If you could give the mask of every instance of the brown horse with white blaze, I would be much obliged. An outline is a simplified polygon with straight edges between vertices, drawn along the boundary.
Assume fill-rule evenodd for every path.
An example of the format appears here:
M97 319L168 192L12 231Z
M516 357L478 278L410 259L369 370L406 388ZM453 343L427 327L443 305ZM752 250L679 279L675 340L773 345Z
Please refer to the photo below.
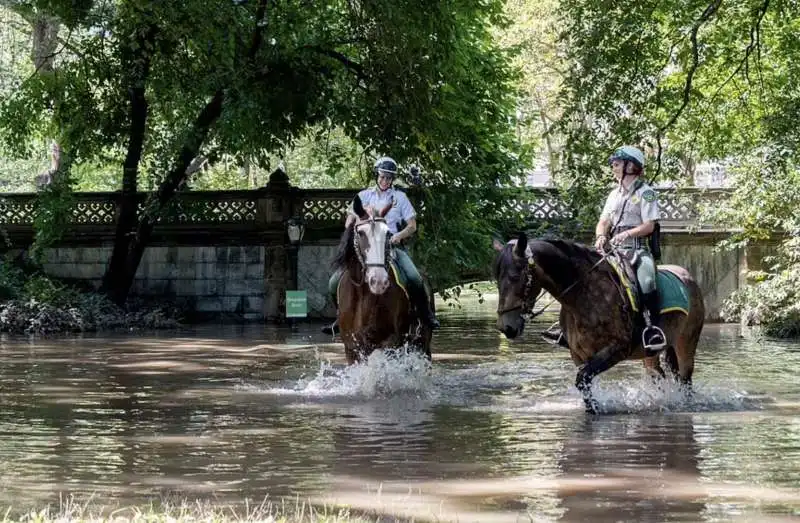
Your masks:
M366 209L357 195L353 202L353 212L358 219L343 233L334 267L344 271L337 289L339 309L339 325L348 365L364 360L377 348L390 349L406 345L422 352L430 359L432 331L420 321L410 306L410 302L390 265L392 253L390 240L391 234L384 217L389 210L390 206L380 210Z
M625 359L644 359L647 368L664 377L658 355L646 357L639 336L634 335L641 330L640 316L632 307L617 273L604 257L587 246L564 240L528 240L525 233L506 245L495 242L495 249L499 251L494 266L494 275L498 285L499 295L497 328L511 339L522 334L526 315L531 314L539 293L544 289L561 304L560 322L566 336L572 360L579 367L575 385L581 392L588 412L597 412L597 403L592 399L591 386L593 378ZM668 345L664 351L667 364L673 375L690 391L697 344L704 323L705 311L701 289L686 269L672 265L659 265L659 271L669 271L678 278L688 294L688 313L674 311L661 314L660 325L667 338Z

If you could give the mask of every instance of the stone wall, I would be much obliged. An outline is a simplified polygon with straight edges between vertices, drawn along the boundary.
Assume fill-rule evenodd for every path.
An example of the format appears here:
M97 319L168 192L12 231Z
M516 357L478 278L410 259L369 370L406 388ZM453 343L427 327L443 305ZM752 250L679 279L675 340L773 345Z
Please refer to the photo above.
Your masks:
M662 258L661 263L680 265L687 269L695 279L702 290L706 309L706 320L711 321L721 321L720 312L723 301L734 291L740 287L741 255L740 251L725 251L715 252L713 244L690 241L692 237L684 238L673 237L666 241L662 248Z
M201 317L237 319L251 321L275 320L283 318L284 294L291 280L289 250L281 244L269 246L153 246L146 249L132 289L132 295L158 299L176 300L192 308ZM684 266L691 272L703 290L708 321L719 320L722 301L745 282L741 273L758 262L752 252L764 250L755 245L746 252L715 251L714 246L719 238L712 234L669 233L664 235L662 262ZM336 252L338 241L319 241L313 245L303 245L298 250L298 288L308 291L309 318L331 318L335 312L327 290L331 270L330 264ZM97 288L111 253L111 247L61 247L46 250L45 270L55 276L81 280Z
M265 248L258 246L154 246L146 249L132 288L132 295L155 299L174 300L191 308L201 316L215 317L229 315L245 320L262 320L265 316L265 286L264 282ZM63 247L50 249L45 252L45 271L55 276L79 280L98 288L111 254L111 247Z
M298 264L298 288L307 290L309 314L310 317L332 318L335 314L335 309L331 300L328 296L328 282L332 273L331 263L338 249L338 241L325 244L310 246L303 246L299 249Z

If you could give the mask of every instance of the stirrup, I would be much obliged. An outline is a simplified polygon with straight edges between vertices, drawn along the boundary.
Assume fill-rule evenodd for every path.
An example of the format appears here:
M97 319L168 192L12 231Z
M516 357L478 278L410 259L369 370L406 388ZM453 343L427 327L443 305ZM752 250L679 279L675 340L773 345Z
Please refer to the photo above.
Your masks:
M646 355L651 356L665 349L667 345L666 341L666 337L663 331L660 327L653 325L649 325L642 331L642 344L645 351Z
M322 330L321 328L322 333L330 335L335 335L339 333L339 330L338 319L328 325L323 326Z
M556 322L545 330L540 333L540 336L548 343L555 345L566 347L569 346L565 343L563 330L560 326L560 322Z

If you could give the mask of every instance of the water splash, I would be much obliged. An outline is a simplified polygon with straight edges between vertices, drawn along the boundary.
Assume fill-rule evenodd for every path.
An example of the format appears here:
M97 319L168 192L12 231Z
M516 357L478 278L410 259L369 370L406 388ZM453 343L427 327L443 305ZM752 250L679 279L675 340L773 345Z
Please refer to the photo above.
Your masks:
M695 383L691 395L676 382L670 379L664 380L653 380L648 376L638 379L626 379L610 381L596 381L593 386L593 392L601 413L641 413L664 412L719 412L749 410L759 408L758 402L745 391L736 390L727 385L706 383ZM575 389L575 397L579 396Z
M762 409L764 400L743 390L736 390L731 384L695 383L692 395L673 380L654 380L647 376L637 377L617 377L605 380L595 380L593 384L593 395L601 414L611 414L701 412L725 412ZM583 400L577 389L565 380L560 387L536 387L526 386L512 394L499 397L494 404L482 407L483 410L492 410L541 413L563 413L584 410Z
M340 397L363 398L383 398L401 394L410 394L431 399L434 394L430 361L423 355L416 351L403 348L387 352L380 350L373 352L365 362L347 367L335 366L328 361L320 360L316 374L310 378L301 378L290 386L268 388L266 392L281 395L317 398L336 398Z

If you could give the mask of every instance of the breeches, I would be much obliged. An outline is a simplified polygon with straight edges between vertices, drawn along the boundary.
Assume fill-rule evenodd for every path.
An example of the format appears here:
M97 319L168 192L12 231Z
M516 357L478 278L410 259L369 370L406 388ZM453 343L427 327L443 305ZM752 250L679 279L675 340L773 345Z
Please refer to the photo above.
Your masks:
M650 252L644 249L640 249L635 252L638 256L638 262L636 268L636 274L643 296L655 291L656 291L656 264Z

